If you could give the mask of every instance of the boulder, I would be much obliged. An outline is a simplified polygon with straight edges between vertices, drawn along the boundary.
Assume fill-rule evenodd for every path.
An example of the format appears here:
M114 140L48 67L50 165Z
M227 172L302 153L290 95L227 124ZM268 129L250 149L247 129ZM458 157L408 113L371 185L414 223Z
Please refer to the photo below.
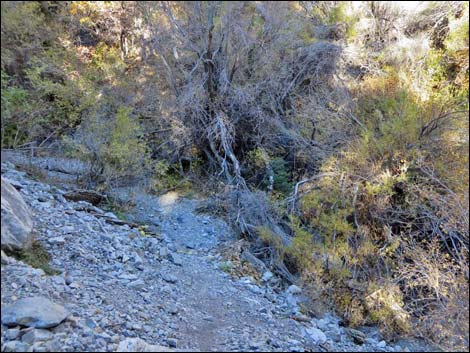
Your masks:
M22 197L12 185L3 178L1 178L1 249L8 251L18 251L30 245L32 240L32 236L31 232L33 227L33 222L31 216L31 212Z
M39 328L51 328L56 326L66 319L69 313L63 306L54 303L44 297L31 297L18 300L14 304L5 306L2 305L1 316L1 324L8 326L25 326Z

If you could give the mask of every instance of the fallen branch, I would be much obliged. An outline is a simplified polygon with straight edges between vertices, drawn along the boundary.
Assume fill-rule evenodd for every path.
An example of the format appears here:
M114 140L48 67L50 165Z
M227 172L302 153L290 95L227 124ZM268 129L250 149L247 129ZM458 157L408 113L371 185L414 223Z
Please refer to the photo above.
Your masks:
M103 201L107 198L107 196L91 190L76 190L64 194L63 196L67 199L73 201L77 202L80 201L85 201L91 203L92 205L96 205Z

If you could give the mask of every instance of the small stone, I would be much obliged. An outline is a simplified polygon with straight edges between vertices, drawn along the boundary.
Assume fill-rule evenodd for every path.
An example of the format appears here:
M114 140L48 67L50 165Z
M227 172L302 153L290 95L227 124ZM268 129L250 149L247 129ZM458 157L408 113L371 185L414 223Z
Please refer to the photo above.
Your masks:
M254 277L249 276L247 277L241 277L239 280L240 283L247 284L251 284L255 282L253 278Z
M73 279L70 275L66 274L64 280L65 278L65 282L68 286L69 285L73 283Z
M181 256L177 254L173 253L170 253L169 256L169 260L174 264L178 266L182 266L183 265L183 261Z
M177 347L177 343L178 341L176 339L172 338L168 338L167 341L167 345L168 343L169 347L175 348Z
M263 295L264 293L264 291L259 287L255 285L249 285L248 287L252 293L253 292L254 294Z
M2 249L1 252L1 263L2 265L6 265L10 263L12 258L6 255L4 251Z
M176 315L178 313L178 309L175 305L171 305L171 304L167 306L167 309L168 313L173 314L171 315Z
M30 347L27 343L19 341L9 341L2 346L2 351L5 352L26 352L28 351Z
M301 289L297 286L296 285L292 285L288 287L287 292L287 293L295 295L295 294L299 294L301 293Z
M249 348L253 350L259 350L262 345L262 343L254 341L251 341L249 344Z
M9 329L5 331L5 335L6 339L11 341L12 340L16 340L20 335L20 330L16 328L12 328L14 329Z
M162 275L163 280L164 280L169 283L176 283L178 280L179 279L175 276L170 274L164 273Z
M50 350L46 343L40 342L36 342L38 343L33 344L32 351L35 352L49 352Z
M68 225L70 226L63 226L61 229L63 234L67 234L71 233L75 231L75 228L76 227Z
M69 287L75 289L76 289L80 288L80 284L76 282L73 282L69 284Z
M52 336L52 334L50 331L43 329L33 329L22 336L22 341L31 345L39 341L45 341L49 340Z
M61 245L65 244L65 239L62 237L53 237L48 239L48 243L57 245Z
M159 249L159 254L161 258L165 258L169 255L169 251L167 247L164 246Z
M132 325L132 330L138 331L142 330L143 326L141 324L135 323L133 324Z
M261 280L264 282L267 282L272 279L274 275L273 274L271 271L265 271L263 275Z
M329 330L331 331L327 331L326 334L332 341L336 342L340 342L341 340L341 333L337 330Z
M349 329L346 330L346 333L353 339L356 344L362 344L365 342L365 338L366 338L364 333L358 330L349 328Z
M329 324L328 320L324 319L320 319L316 321L317 327L322 330L325 331L328 329L328 322Z
M151 345L147 343L141 339L137 338L126 338L125 340L120 342L115 352L168 352L168 349L169 348L155 345Z
M327 338L323 331L322 331L319 329L313 327L305 330L308 335L308 337L312 340L314 344L322 344L326 342L327 340Z
M281 345L279 341L272 338L269 338L267 341L268 344L275 348L280 348L281 346Z
M135 289L140 289L144 287L145 285L144 281L140 279L133 281L127 284L127 287Z
M134 260L134 264L137 266L139 266L143 264L143 261L141 257L136 253L134 253L133 256Z
M137 280L138 278L138 276L133 274L122 274L118 276L119 279L128 280Z
M380 341L377 345L378 348L385 348L387 344L383 339L382 341Z
M96 322L92 319L90 318L86 318L84 323L86 327L89 327L87 328L93 329L97 327L97 326Z

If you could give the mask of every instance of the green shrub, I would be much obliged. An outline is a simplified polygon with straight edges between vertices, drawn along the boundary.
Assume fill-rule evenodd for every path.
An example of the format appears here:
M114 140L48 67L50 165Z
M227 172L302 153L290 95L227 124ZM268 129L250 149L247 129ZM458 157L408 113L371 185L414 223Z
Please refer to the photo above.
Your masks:
M76 149L76 156L91 163L91 175L95 180L100 180L105 188L111 186L110 183L132 177L143 177L149 173L149 157L147 147L145 143L141 138L142 132L138 121L130 116L131 110L126 107L119 107L113 117L108 120L95 116L91 116L86 119L79 128L75 137L74 142Z
M285 193L289 192L291 189L291 184L289 181L289 177L285 161L281 158L276 158L271 160L270 164L274 174L274 182L273 186L274 190L279 191Z

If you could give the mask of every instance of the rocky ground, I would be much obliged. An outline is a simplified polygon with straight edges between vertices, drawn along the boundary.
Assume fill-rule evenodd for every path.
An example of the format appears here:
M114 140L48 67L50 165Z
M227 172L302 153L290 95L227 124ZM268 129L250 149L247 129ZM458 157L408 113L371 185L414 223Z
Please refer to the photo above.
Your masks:
M235 278L223 271L224 260L219 251L221 245L236 241L227 225L221 219L193 212L200 201L181 198L174 192L159 198L134 192L136 206L129 216L152 224L158 231L153 237L131 227L109 224L96 215L106 212L85 202L71 202L63 197L65 190L33 180L8 162L2 162L2 177L7 178L18 190L33 212L35 237L52 255L51 266L61 272L52 276L2 254L1 279L1 296L2 316L1 337L2 351L101 351L144 350L153 351L173 349L207 351L416 351L428 350L421 342L406 340L392 344L382 340L376 328L369 328L358 331L342 327L337 317L329 313L321 318L309 318L300 313L298 301L302 294L298 286L280 287L276 278L269 273L264 273L262 282L250 277Z

